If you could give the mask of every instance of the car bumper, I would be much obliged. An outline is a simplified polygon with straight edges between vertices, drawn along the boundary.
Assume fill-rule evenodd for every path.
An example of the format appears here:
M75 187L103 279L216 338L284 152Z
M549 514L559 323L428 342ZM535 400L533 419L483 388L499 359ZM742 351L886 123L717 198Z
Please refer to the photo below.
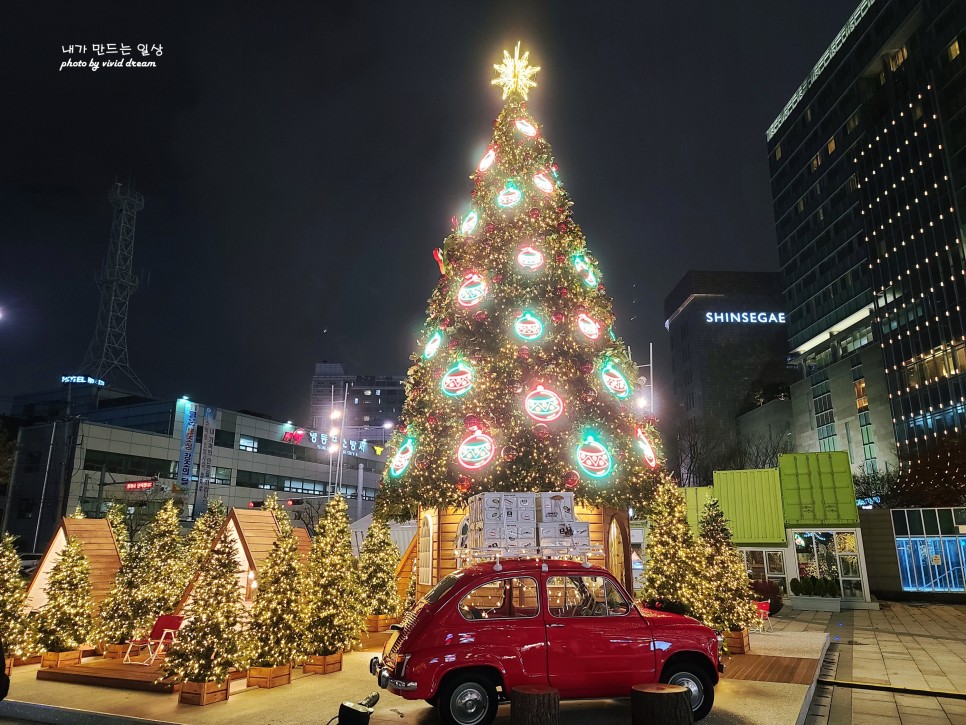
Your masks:
M378 657L373 657L370 661L369 669L371 674L376 677L378 686L383 689L389 689L393 691L404 692L408 692L415 691L418 686L416 682L407 681L402 679L392 677L388 669L382 665Z

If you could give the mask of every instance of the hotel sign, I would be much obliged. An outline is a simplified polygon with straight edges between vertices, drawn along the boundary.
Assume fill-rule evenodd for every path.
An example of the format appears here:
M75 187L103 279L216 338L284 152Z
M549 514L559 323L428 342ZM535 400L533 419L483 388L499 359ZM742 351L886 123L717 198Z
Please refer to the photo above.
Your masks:
M731 323L750 324L754 323L775 324L786 324L786 316L784 312L754 312L744 311L742 312L705 312L705 321L708 323Z
M95 385L103 388L106 384L104 380L82 375L63 375L61 378L61 384L78 384Z

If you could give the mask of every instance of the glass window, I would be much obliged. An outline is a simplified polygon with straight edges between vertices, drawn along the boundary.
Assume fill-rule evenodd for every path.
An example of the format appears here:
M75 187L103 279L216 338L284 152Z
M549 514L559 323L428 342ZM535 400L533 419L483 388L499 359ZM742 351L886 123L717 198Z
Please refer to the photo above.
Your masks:
M491 581L480 585L464 596L459 605L460 614L467 620L529 618L536 617L539 612L538 588L536 580L530 577L517 577Z
M596 576L559 576L547 578L547 592L550 614L556 617L617 616L627 614L630 605L624 599L622 594L604 577Z
M859 560L857 555L853 554L848 554L840 556L839 561L841 568L841 573L842 577L860 577Z
M764 552L759 550L750 550L745 552L746 564L750 578L757 580L765 578Z
M247 436L239 436L239 450L253 452L258 452L258 440L255 438Z
M947 49L947 55L949 60L951 61L958 57L960 53L960 49L958 39L950 44Z
M784 555L782 551L770 551L766 553L767 571L769 575L784 574Z
M432 523L429 515L424 515L420 525L418 549L418 583L422 585L427 585L431 583L432 573L433 545L432 547Z
M928 535L939 535L939 526L937 518L937 511L934 509L924 509L921 511L924 525L924 532Z
M815 555L815 551L812 534L808 532L795 532L794 536L799 579L811 576L819 576Z
M463 575L462 571L449 575L445 577L425 595L424 599L429 603L435 603L448 591L456 584Z
M909 534L916 535L922 536L924 532L921 512L918 510L907 510L906 512L909 525Z
M839 553L857 553L857 542L855 532L839 532L835 534L836 548Z
M896 536L907 536L909 533L904 510L893 510L892 513L894 529Z
M955 535L959 532L953 521L953 513L951 509L939 509L938 513L940 534L945 535Z

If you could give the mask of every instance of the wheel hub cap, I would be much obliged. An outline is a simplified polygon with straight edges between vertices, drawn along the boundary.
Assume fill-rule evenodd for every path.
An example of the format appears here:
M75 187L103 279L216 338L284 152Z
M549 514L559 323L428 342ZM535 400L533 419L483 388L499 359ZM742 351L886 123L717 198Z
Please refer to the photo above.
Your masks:
M457 692L454 698L453 707L453 713L460 722L469 725L479 722L484 715L486 710L486 704L484 694L477 690L468 688Z
M700 684L695 678L690 675L684 673L673 676L669 683L685 687L688 689L692 707L692 709L697 709L702 703L704 698L703 694L703 690Z

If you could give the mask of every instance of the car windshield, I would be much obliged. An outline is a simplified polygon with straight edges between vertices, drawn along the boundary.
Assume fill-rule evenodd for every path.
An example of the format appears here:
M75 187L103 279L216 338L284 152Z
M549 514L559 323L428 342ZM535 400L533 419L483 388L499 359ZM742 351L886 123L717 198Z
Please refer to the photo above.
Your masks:
M430 604L435 603L458 582L463 575L463 572L456 572L445 577L423 597L423 601Z

